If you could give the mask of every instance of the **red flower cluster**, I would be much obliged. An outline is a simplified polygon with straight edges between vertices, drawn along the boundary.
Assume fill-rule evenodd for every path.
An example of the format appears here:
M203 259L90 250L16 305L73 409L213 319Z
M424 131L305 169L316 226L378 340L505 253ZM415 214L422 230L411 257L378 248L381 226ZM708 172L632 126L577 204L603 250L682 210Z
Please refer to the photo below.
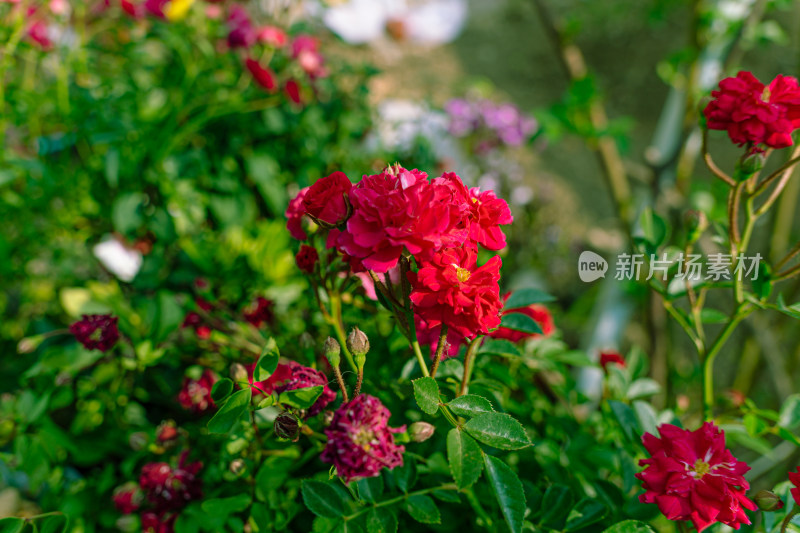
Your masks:
M417 315L426 322L428 329L439 330L443 324L461 336L471 338L478 334L485 334L500 325L501 302L499 296L500 258L495 256L482 266L477 267L477 250L469 247L445 249L434 254L430 261L423 261L419 271L409 273L412 290L410 297Z
M118 318L110 315L82 315L82 319L74 323L69 327L70 331L81 344L89 350L98 349L104 352L108 351L115 345L119 338L119 331L117 326Z
M177 467L172 467L169 463L163 462L147 463L142 467L138 485L132 481L119 487L114 491L113 500L116 507L122 514L130 514L139 510L144 503L149 507L141 514L142 533L172 533L179 513L189 502L202 498L202 481L196 476L203 467L202 462L187 463L188 450L180 454Z
M328 441L321 455L322 462L331 463L336 467L337 474L348 484L351 480L377 476L384 467L392 469L403 464L404 446L395 444L393 434L404 431L406 427L396 428L388 427L390 412L376 397L360 394L349 402L341 405L334 414L331 424L325 431Z
M253 305L244 311L243 315L245 320L257 328L259 328L265 323L272 323L275 317L272 309L273 307L273 302L263 297L258 297Z
M661 512L670 520L691 520L699 532L717 521L738 530L741 524L751 524L744 510L756 510L756 505L744 494L750 486L743 476L750 468L746 463L737 460L725 446L724 432L709 421L695 431L688 431L673 425L661 425L658 429L661 439L647 433L643 437L643 444L652 458L640 460L640 465L647 466L643 472L636 474L646 492L640 496L640 502L657 504Z
M336 393L328 387L328 378L320 371L302 365L293 361L278 364L275 371L266 381L254 382L253 373L256 364L248 366L249 381L254 393L270 394L274 393L279 394L283 392L316 386L323 386L322 394L307 411L307 417L315 416L336 398Z
M178 400L182 407L195 413L203 413L210 409L215 408L215 404L211 396L211 390L214 384L218 379L215 373L210 370L206 369L197 381L185 376L178 396Z
M547 336L551 335L555 330L555 326L553 318L550 312L544 305L536 304L532 304L524 308L503 309L502 314L504 316L508 314L515 313L523 314L533 319L539 325L542 330L542 334L530 333L525 332L502 327L488 334L493 338L504 339L514 342L518 342L524 339L538 337L542 335ZM503 299L504 304L512 293L507 293Z
M724 79L719 84L719 90L712 91L713 100L706 106L704 113L709 129L726 131L733 142L741 146L746 144L753 148L760 149L761 145L773 148L783 148L793 144L791 133L800 126L800 87L796 78L779 75L767 87L749 72L741 71L734 77Z

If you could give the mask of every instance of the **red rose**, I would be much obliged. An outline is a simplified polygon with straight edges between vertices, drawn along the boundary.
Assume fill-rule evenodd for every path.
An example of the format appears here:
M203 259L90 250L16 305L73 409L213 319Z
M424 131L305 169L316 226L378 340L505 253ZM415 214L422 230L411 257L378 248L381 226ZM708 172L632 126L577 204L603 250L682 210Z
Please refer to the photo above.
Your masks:
M713 422L707 422L694 432L667 424L659 426L660 439L648 433L643 436L643 443L652 458L640 460L639 464L646 467L644 471L636 474L646 492L638 497L642 503L656 503L667 519L678 521L691 520L699 533L715 522L720 522L738 530L741 524L751 524L744 509L753 511L757 506L744 495L750 486L743 476L750 468L747 464L736 459L726 447L724 433Z
M284 87L284 91L288 98L294 103L298 105L302 105L302 99L300 91L300 86L297 81L293 79L286 80Z
M287 221L287 228L291 236L296 239L302 241L306 240L308 237L303 228L302 220L305 215L305 208L303 203L304 197L307 193L310 187L307 187L300 190L293 200L290 201L285 214Z
M138 510L144 497L138 486L135 482L129 482L120 486L115 489L112 497L115 507L123 514L130 514Z
M69 327L70 331L75 337L85 348L90 350L97 349L104 352L108 351L115 345L119 338L118 321L118 317L110 315L82 315L82 319L74 323Z
M197 381L188 377L184 378L181 389L178 395L178 400L181 406L196 413L202 413L216 406L211 396L211 390L214 384L218 380L216 374L210 370L206 369Z
M709 129L726 131L732 141L740 146L749 143L755 146L764 145L774 148L782 148L793 144L791 133L800 126L800 86L795 78L779 75L766 87L749 72L741 71L736 77L723 79L719 84L719 90L712 91L713 100L706 106L704 113Z
M480 192L480 188L476 187L469 190L472 201L472 212L473 216L470 226L470 238L490 250L499 250L506 246L505 235L499 226L510 224L514 221L509 208L505 201L496 197L493 191Z
M257 83L269 92L274 92L277 86L275 74L270 69L262 67L259 62L248 57L245 62L247 68L250 72Z
M607 368L609 364L616 364L624 368L626 365L625 361L621 354L614 350L602 350L600 354L599 362L603 370L607 372Z
M343 172L338 171L318 180L309 188L303 199L303 204L308 215L320 222L332 226L337 226L346 221L349 216L351 210L349 206L348 195L352 187L352 183Z
M554 320L550 312L545 306L538 304L532 304L526 307L510 309L503 309L502 315L513 313L519 313L530 317L539 325L542 330L542 334L532 333L528 333L503 327L501 327L489 334L490 338L505 339L513 342L517 342L523 339L538 337L542 335L547 336L551 335L555 330ZM503 303L508 299L511 293L507 293L503 299Z
M303 244L295 257L298 268L302 271L308 273L313 273L315 266L319 259L317 250L311 246Z
M429 328L436 328L444 324L463 337L472 338L479 334L485 334L500 324L501 305L498 282L500 277L501 260L497 255L482 266L477 267L477 251L471 247L446 249L436 253L430 262L425 262L418 272L409 272L408 277L412 285L411 300L415 311L427 324Z

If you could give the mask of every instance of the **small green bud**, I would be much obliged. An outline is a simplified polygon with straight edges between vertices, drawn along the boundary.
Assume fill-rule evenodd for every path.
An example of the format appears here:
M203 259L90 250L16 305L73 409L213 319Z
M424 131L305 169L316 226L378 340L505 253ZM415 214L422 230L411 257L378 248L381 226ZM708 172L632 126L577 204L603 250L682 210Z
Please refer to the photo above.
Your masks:
M762 511L775 511L783 508L784 504L781 499L777 495L770 491L762 490L757 492L754 498L755 502Z
M333 368L338 368L340 364L341 358L340 359L341 348L339 344L336 340L329 336L324 343L324 353L329 362Z
M766 159L765 152L757 151L749 154L743 158L736 173L738 179L742 180L747 179L755 173L759 171L763 168Z
M359 369L362 369L366 360L366 355L368 352L370 347L367 335L361 331L358 327L354 327L351 331L347 338L347 346L354 357L356 365Z
M408 433L411 440L415 442L423 442L429 439L435 433L435 428L432 424L422 421L413 423L409 426Z

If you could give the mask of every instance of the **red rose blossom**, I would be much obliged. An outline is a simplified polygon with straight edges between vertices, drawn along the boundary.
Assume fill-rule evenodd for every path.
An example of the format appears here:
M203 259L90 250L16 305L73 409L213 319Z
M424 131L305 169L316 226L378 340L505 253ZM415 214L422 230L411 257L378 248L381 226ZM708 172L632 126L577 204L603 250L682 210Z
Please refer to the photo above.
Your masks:
M280 363L268 379L260 382L254 382L253 374L255 367L255 363L246 367L249 375L249 381L254 394L278 394L288 391L322 385L323 391L316 401L307 411L307 417L315 416L336 398L336 393L328 387L328 378L320 371L302 365L293 361L285 363Z
M790 490L791 495L797 505L800 505L800 467L797 467L796 472L788 472L789 481L795 486Z
M138 510L141 505L143 499L143 495L138 486L135 482L129 482L120 486L115 489L112 497L115 507L123 514L130 514Z
M174 533L174 527L178 514L169 512L156 513L151 511L143 513L141 517L142 533Z
M404 249L419 259L425 258L445 246L459 245L466 240L468 233L469 204L459 192L458 182L447 177L439 178L430 183L425 173L396 166L385 169L381 174L366 176L350 191L349 196L353 212L337 242L340 251L361 261L364 267L379 273L384 273L396 265Z
M530 317L539 325L542 330L542 334L534 333L529 333L517 330L513 330L505 327L501 327L489 334L490 338L505 339L514 342L518 342L523 339L532 338L551 335L555 330L554 320L550 312L544 305L536 304L532 304L524 308L503 309L502 314L504 316L511 313L519 313ZM508 299L511 293L507 293L503 299L503 303Z
M307 214L317 221L332 226L337 226L346 221L350 213L348 194L352 187L352 183L343 172L338 171L316 181L309 189L302 200Z
M626 365L625 361L621 354L615 350L601 350L600 355L599 362L603 370L607 372L607 368L609 364L616 364L624 368Z
M421 345L426 345L430 347L431 357L433 359L437 350L441 332L441 326L432 328L423 320L419 316L415 316L416 334L418 340ZM454 329L448 329L446 340L446 345L442 353L442 360L457 356L462 345L466 343L466 338Z
M642 503L656 503L660 510L668 519L679 521L691 520L699 533L715 522L723 523L735 529L751 522L743 510L756 510L756 505L744 495L750 486L743 476L750 468L747 464L736 459L726 447L724 433L713 422L706 422L697 430L691 431L667 424L658 427L661 439L645 432L643 443L652 458L640 460L639 464L646 467L644 471L636 474L646 492L638 497Z
M321 461L334 464L338 475L348 483L352 480L377 476L383 468L392 469L403 464L404 447L395 443L393 434L405 431L405 426L398 428L388 428L390 412L377 398L361 393L349 402L341 405L334 414L331 424L325 431L328 438L326 446L321 455Z
M211 396L211 390L214 384L218 380L216 374L210 370L206 369L197 381L188 377L184 378L181 389L178 395L178 400L182 407L196 413L202 413L215 407L215 403Z
M248 12L241 6L235 5L231 7L227 22L230 29L227 40L230 48L248 48L254 44L257 38L257 32L253 25Z
M202 339L208 339L211 334L211 329L205 322L202 316L191 310L186 316L181 326L182 329L189 328L193 329L198 337Z
M510 224L514 221L509 208L505 201L496 197L493 191L480 192L480 188L476 187L469 190L472 201L472 220L470 226L470 238L483 246L487 249L495 251L504 248L506 244L506 238L499 226Z
M793 144L791 133L800 126L800 86L795 78L781 75L777 76L767 87L749 72L740 71L736 77L726 78L719 83L719 90L712 91L713 100L706 106L704 113L709 129L726 131L733 142L739 145L750 144L757 148L761 144L774 148L783 148Z
M262 67L259 62L248 57L245 61L246 66L257 83L263 88L270 92L274 92L277 86L276 77L273 71L271 69Z
M202 498L202 481L196 476L203 467L202 462L185 463L189 453L185 450L180 457L178 467L174 468L164 462L151 463L145 464L142 468L139 481L139 486L145 494L147 499L157 512L181 509L191 501Z
M408 277L412 287L410 298L413 304L414 310L427 324L429 328L436 328L444 324L463 337L471 338L479 334L485 334L500 324L501 305L498 282L500 277L501 260L497 255L482 266L477 267L477 252L473 247L446 249L436 253L430 262L424 262L418 272L409 272Z
M299 35L292 41L291 50L292 56L311 79L324 77L327 73L324 67L324 60L322 56L319 52L319 41L314 37L307 35Z
M285 214L287 221L287 228L291 236L296 239L302 241L306 240L308 237L303 228L302 220L305 215L305 208L303 204L303 200L309 189L309 186L300 190L293 200L290 201Z
M302 271L308 273L312 273L316 264L319 259L317 250L311 246L303 244L295 257L298 268Z
M302 105L303 101L302 96L300 90L300 86L298 82L293 79L288 79L284 85L284 91L286 95L293 103L298 105Z
M244 311L243 315L245 320L257 328L260 328L265 323L269 324L274 321L273 302L263 297L258 297L254 303Z
M110 350L116 343L119 338L119 331L117 326L118 318L114 316L106 314L107 315L82 315L81 319L70 326L70 331L75 337L88 350L98 349L103 352Z

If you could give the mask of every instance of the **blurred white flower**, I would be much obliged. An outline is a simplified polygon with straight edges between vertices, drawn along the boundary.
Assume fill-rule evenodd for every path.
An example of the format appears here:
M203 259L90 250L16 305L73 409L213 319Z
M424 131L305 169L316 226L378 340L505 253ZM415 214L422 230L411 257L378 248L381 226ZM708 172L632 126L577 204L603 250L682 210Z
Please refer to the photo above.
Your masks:
M93 254L103 265L107 269L122 281L129 282L134 279L141 267L143 260L142 254L137 250L128 248L113 236L95 245L93 249Z

